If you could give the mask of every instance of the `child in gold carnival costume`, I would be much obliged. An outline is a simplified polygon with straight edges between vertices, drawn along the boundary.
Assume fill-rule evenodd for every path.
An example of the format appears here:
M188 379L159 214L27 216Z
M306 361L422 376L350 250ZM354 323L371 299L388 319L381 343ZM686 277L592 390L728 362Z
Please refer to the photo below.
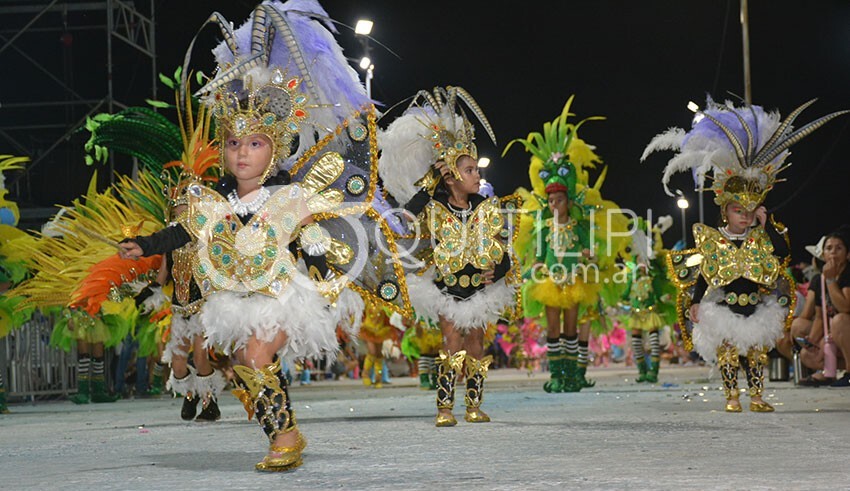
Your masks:
M513 266L511 247L513 223L510 212L517 209L516 197L484 197L478 194L480 183L472 124L461 110L461 101L473 112L495 142L492 129L475 101L464 89L457 87L435 88L433 92L420 91L404 114L395 120L381 136L380 174L388 192L415 217L413 240L419 239L425 256L411 257L410 268L419 271L408 275L412 303L417 315L441 327L444 343L438 364L436 427L455 426L458 422L453 415L455 383L459 371L464 368L466 377L466 421L474 423L488 422L491 418L481 409L485 379L492 357L484 357L484 337L487 327L516 305L517 273ZM424 176L416 182L411 176Z
M383 343L388 340L396 341L398 337L398 330L390 322L390 313L382 307L369 302L365 302L365 309L359 335L360 339L366 343L367 351L361 373L363 384L377 388L382 388L383 384L384 371L389 370L382 352Z
M196 184L187 188L188 208L175 225L157 234L124 242L122 255L133 257L170 251L194 242L192 272L206 301L199 312L208 344L233 353L241 364L234 369L247 387L240 397L269 439L269 454L255 466L259 471L285 471L300 466L306 441L298 430L279 356L293 359L332 355L338 350L336 327L362 312L363 304L350 288L385 306L407 312L403 269L377 266L398 264L387 226L371 207L376 194L377 156L375 110L333 38L331 21L316 1L265 2L254 10L251 21L233 32L228 21L215 12L209 19L220 27L224 40L215 51L220 70L201 90L216 122L222 164L228 173L213 190ZM376 233L384 233L385 250L375 247Z
M166 180L168 199L162 211L162 225L175 222L188 205L187 188L191 185L214 185L219 177L219 149L211 139L211 117L206 107L193 98L180 99L190 87L181 85L181 69L177 69L173 80L161 74L160 80L175 91L175 106L157 101L150 103L162 109L174 108L179 125L148 108L132 107L113 115L101 114L88 121L86 127L92 133L86 148L92 153L91 162L105 160L109 152L129 154L139 159L145 173L161 176ZM192 274L192 243L165 255L162 284L169 275L174 282L169 315L163 316L157 326L168 326L160 359L172 368L166 387L183 396L181 418L185 420L215 421L221 417L217 401L226 383L223 374L212 367L204 341L200 315L203 298ZM163 342L163 329L158 328L152 337L158 350ZM158 384L164 366L158 362L154 369L154 383ZM194 367L187 363L191 349ZM200 414L196 411L200 402Z
M771 412L775 409L762 399L766 353L782 334L784 326L791 321L794 306L793 279L785 272L789 256L787 229L769 216L762 202L777 181L777 174L787 167L788 148L832 119L849 111L832 113L794 130L791 125L800 113L815 101L810 101L791 112L785 120L780 120L778 113L768 113L760 106L735 107L730 103L719 105L709 100L708 107L698 114L690 132L675 127L655 137L644 151L643 159L652 151L673 149L679 152L666 166L663 181L666 190L670 175L680 171L695 171L699 185L710 171L712 179L711 189L720 208L723 225L717 229L701 223L693 226L696 249L670 254L671 275L684 293L692 288L690 298L682 292L679 303L681 311L688 313L693 324L693 345L705 360L717 360L724 385L727 412L741 412L736 373L741 366L746 373L751 401L749 407L752 412Z

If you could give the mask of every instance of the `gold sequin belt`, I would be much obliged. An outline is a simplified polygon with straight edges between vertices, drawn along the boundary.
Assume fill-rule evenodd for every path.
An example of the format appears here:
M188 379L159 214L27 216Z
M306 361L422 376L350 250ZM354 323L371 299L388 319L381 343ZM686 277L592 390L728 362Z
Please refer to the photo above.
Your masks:
M466 288L471 285L476 288L482 284L482 276L480 273L476 273L469 275L464 274L459 276L452 274L444 276L437 270L435 277L437 281L442 281L445 285L450 287L453 286L458 285L462 288Z
M750 305L756 305L760 303L762 299L760 294L755 292L747 294L746 293L738 294L734 292L726 293L724 300L728 305L738 305L744 307Z
M198 313L203 305L205 299L200 299L183 306L176 304L172 304L171 311L172 309L172 315L178 315L184 317L189 317L194 315Z

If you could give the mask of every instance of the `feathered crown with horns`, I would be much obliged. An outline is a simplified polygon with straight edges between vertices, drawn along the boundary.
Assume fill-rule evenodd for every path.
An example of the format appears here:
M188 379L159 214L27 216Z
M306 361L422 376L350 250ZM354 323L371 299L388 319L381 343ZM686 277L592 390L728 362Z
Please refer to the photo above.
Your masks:
M273 158L262 179L269 177L276 167L289 168L292 160L316 144L316 137L332 131L348 117L371 103L353 68L349 66L333 36L336 31L329 16L315 0L291 0L285 3L267 0L255 8L248 22L234 31L231 23L217 12L212 14L204 25L214 22L220 29L223 40L214 50L218 67L215 76L195 94L205 97L219 123L217 132L220 139L230 134L241 136L258 133L267 135L273 141ZM184 59L184 76L187 71L194 39ZM293 153L290 146L298 135L299 148ZM308 114L307 108L324 108L314 114Z
M763 202L767 194L779 180L776 176L789 166L785 161L789 154L789 148L831 120L850 111L838 111L819 118L794 131L792 124L802 111L814 103L817 99L812 99L794 110L781 122L778 112L766 113L761 106L748 106L737 108L730 102L720 106L709 99L705 110L697 114L691 131L687 132L679 128L673 128L654 137L643 153L642 162L651 153L658 150L676 150L680 152L670 160L665 168L662 181L667 193L674 196L668 187L670 177L677 172L691 170L695 172L698 183L702 184L707 173L711 170L712 188L715 194L715 203L724 208L729 202L737 202L751 212Z
M433 93L423 90L418 91L411 104L411 108L416 106L424 108L425 120L421 121L428 129L427 138L432 145L433 162L445 161L455 178L462 180L457 168L457 160L465 155L477 160L478 156L477 148L474 142L474 126L468 118L458 102L462 101L476 117L492 140L496 145L496 137L489 122L478 104L467 91L460 87L447 86L446 88L437 87L433 89Z

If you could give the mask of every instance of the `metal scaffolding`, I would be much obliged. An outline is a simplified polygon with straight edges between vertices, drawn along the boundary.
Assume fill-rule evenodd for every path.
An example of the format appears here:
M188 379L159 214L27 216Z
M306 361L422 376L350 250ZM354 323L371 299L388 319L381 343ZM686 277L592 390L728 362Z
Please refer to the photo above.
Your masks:
M98 112L109 112L126 107L122 102L129 95L117 93L113 83L116 53L113 41L117 39L134 49L135 55L117 60L123 62L150 62L150 92L145 96L156 99L157 81L154 10L154 0L108 0L104 1L44 0L0 0L0 66L15 68L16 87L50 87L34 95L21 91L29 100L13 100L14 94L0 94L0 153L13 153L30 156L32 160L26 169L7 181L11 194L18 199L27 200L40 191L31 189L31 172L57 153L88 117ZM83 57L101 56L103 52L91 53L74 53L75 59L64 60L64 69L58 69L43 56L44 46L50 46L51 36L60 33L59 42L73 43L74 34L84 35L84 31L105 32L105 64L95 63L99 74L86 71L86 77L98 77L105 82L105 94L83 95L73 88L73 64ZM149 13L143 15L135 6L149 2ZM25 216L37 219L38 212L23 210ZM47 139L37 143L31 138L32 133ZM110 158L110 177L114 170L114 162ZM21 58L25 59L26 71L21 65Z

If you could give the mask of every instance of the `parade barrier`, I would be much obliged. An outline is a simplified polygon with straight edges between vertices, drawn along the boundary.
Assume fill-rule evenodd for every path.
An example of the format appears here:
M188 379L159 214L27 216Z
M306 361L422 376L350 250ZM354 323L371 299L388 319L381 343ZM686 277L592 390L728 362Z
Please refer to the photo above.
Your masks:
M12 400L27 399L33 401L37 398L60 395L66 396L76 390L75 364L76 356L74 350L70 353L49 345L50 337L53 327L53 317L36 312L30 321L0 340L0 365L6 385L7 396Z

